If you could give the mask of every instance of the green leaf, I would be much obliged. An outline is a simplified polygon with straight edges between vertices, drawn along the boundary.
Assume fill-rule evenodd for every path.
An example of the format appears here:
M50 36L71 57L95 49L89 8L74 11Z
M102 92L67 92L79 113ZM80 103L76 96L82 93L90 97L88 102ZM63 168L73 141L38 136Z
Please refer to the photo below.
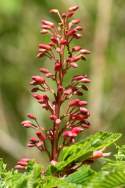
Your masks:
M84 140L81 141L68 147L65 147L62 152L60 159L62 161L58 162L55 166L49 166L47 173L50 174L54 172L62 171L64 168L73 163L79 162L88 159L88 157L90 157L93 151L99 150L110 145L120 138L121 134L117 133L103 132L99 132L95 134L90 136Z
M99 188L120 188L125 187L125 161L112 161L105 165L105 166L102 170L98 172L99 173L95 175L97 176L94 176L90 182L88 182L88 185L84 188L96 188L94 187Z
M68 182L74 183L77 184L81 184L85 186L85 184L89 182L96 173L95 171L90 168L90 166L86 165L84 165L81 167L75 172L65 178Z
M118 146L117 145L118 149L118 153L115 155L116 159L116 160L125 161L125 145L120 146L122 147Z
M81 186L79 187L75 184L70 183L66 181L64 180L66 179L63 179L51 176L46 176L43 178L42 187L43 188L57 188L55 187L62 188L83 188Z

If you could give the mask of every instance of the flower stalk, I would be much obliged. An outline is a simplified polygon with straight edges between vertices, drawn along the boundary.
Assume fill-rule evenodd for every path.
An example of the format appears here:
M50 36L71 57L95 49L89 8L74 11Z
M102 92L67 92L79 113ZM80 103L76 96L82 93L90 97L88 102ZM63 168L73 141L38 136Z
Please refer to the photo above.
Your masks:
M50 41L48 44L40 43L38 47L38 52L37 57L41 59L46 56L49 60L53 62L53 73L46 68L42 67L41 66L39 70L42 75L36 75L32 76L32 80L29 84L33 87L31 91L32 92L32 96L43 108L49 112L49 117L52 123L51 127L47 129L42 127L38 121L35 115L29 114L26 116L31 120L26 120L21 123L23 127L30 128L34 128L36 137L31 138L29 144L28 142L28 147L35 147L42 152L46 152L50 161L55 164L58 160L59 154L64 147L73 143L76 141L76 137L82 132L90 127L90 124L88 120L90 113L86 107L87 106L87 102L78 98L83 95L83 93L88 90L87 84L92 81L85 75L77 75L73 76L68 85L64 87L64 79L66 74L68 74L68 70L77 68L79 65L79 61L86 60L86 55L90 54L89 50L81 48L80 46L72 46L72 40L76 39L76 40L80 39L82 35L78 32L82 31L82 28L79 24L81 19L71 19L79 8L78 6L74 6L69 8L67 12L61 14L57 9L51 9L50 13L57 15L59 19L59 23L57 25L51 21L43 20L41 22L41 35L50 35ZM50 79L56 83L56 88L54 91L48 83L46 79ZM53 101L50 101L48 96L47 96L46 92L50 92L53 97ZM62 113L62 106L66 101L67 105L64 113ZM48 141L52 148L48 149L47 145Z

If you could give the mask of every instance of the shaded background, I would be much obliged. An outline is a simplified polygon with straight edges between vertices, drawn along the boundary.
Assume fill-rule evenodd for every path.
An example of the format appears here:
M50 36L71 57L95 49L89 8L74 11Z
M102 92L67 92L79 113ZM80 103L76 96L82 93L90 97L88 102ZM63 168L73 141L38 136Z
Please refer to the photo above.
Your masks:
M37 46L39 42L43 40L40 34L40 22L41 18L53 20L56 18L48 14L49 9L53 8L57 8L61 11L67 10L69 6L72 6L78 4L80 8L76 16L81 19L81 24L84 29L83 39L79 43L84 47L91 50L92 54L88 59L86 63L80 63L80 67L78 69L78 73L88 73L93 82L92 82L88 96L89 104L89 108L92 112L91 119L92 126L90 131L86 134L100 130L110 130L114 132L122 132L123 134L121 141L125 143L125 78L125 9L125 0L96 0L98 1L92 0L52 0L1 0L0 3L0 157L5 159L3 160L7 162L9 167L13 166L20 157L34 157L46 165L46 157L34 149L27 149L25 146L32 132L21 127L20 122L26 118L26 114L29 112L35 113L42 124L48 124L47 114L32 98L30 92L30 87L28 84L31 78L32 74L36 74L38 67L45 64L50 67L50 63L45 60L40 61L36 59ZM73 74L74 69L68 76L67 79Z

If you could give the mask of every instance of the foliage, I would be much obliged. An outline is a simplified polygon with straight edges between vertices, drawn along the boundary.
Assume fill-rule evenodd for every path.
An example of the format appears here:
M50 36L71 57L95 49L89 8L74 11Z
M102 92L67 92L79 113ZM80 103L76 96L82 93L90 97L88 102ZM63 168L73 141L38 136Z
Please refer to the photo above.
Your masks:
M34 161L29 161L28 165L24 173L18 172L19 171L13 169L8 171L5 165L1 159L0 164L0 182L1 188L20 188L24 187L29 188L52 188L56 187L61 188L96 188L94 187L101 188L99 187L105 188L109 188L113 187L115 188L125 186L125 162L124 158L121 159L117 157L113 159L108 159L103 161L106 161L102 165L98 171L93 169L91 165L88 163L89 164L84 164L84 163L85 158L83 157L81 161L84 162L82 163L78 163L77 159L79 158L79 152L75 153L77 164L74 163L72 169L76 170L71 172L67 176L65 172L64 174L64 169L60 169L60 173L55 173L55 171L51 172L51 174L47 173L48 169L46 170L41 167L41 164L39 164ZM105 144L108 146L114 143L120 136L119 134L109 133L102 133L102 132L91 136L88 138L84 140L69 147L68 151L63 151L62 157L67 165L67 160L66 155L70 154L70 157L74 157L74 153L70 151L74 148L79 148L80 153L84 150L86 151L86 148L88 144L89 146L89 151L92 151L88 154L91 156L91 153L95 151L95 147L100 149L104 146L102 145L104 144L102 140L104 139ZM120 146L116 155L119 155L119 151L123 150L122 157L124 157L125 157L124 150L124 146L121 147ZM54 168L58 169L59 165L60 167L60 162L58 162L57 165L53 166ZM95 138L95 140L98 140L98 145L97 142L93 145L93 138ZM69 165L73 163L70 161ZM80 145L81 143L81 147L77 147ZM76 169L75 169L76 165L77 167ZM110 136L111 140L109 138Z

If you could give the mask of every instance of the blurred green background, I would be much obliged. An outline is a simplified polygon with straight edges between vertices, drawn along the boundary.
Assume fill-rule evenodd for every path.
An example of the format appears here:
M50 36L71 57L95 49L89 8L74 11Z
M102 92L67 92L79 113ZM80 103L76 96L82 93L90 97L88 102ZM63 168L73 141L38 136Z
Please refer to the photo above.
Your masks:
M87 134L100 130L110 130L114 132L122 132L123 134L121 141L125 143L125 61L125 0L119 0L70 0L1 0L0 3L0 155L8 165L10 167L14 166L17 160L22 157L33 157L45 164L46 164L46 157L34 149L28 149L25 147L29 137L33 134L29 129L27 130L21 127L20 122L26 118L26 114L29 112L35 113L38 117L40 122L45 125L48 123L47 118L47 114L32 98L30 92L30 87L28 83L31 79L31 75L36 73L39 66L50 66L46 59L40 61L36 59L37 46L43 39L40 34L40 18L52 20L57 19L48 13L49 9L53 8L57 8L61 11L67 10L69 6L78 5L80 8L76 16L81 19L81 24L84 28L83 37L80 41L80 44L84 47L92 51L86 63L81 63L78 72L81 73L87 73L92 80L89 93L87 96L89 101L89 108L91 111L91 129ZM68 76L69 80L71 78L71 74L75 74L73 69Z

